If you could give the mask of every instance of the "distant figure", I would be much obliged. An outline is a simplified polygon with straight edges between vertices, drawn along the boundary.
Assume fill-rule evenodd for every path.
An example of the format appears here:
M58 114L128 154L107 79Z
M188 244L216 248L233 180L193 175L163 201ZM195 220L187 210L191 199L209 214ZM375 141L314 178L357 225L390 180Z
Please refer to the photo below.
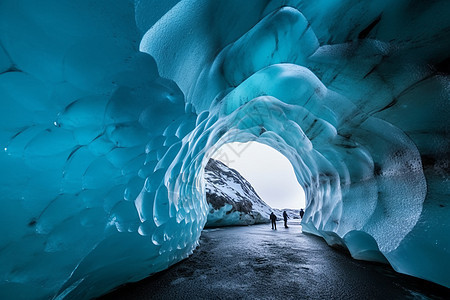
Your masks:
M286 211L283 212L284 224L285 228L288 228L287 223L288 216Z
M272 212L270 215L271 225L272 223L272 229L275 229L276 231L276 222L277 218L275 214Z
M300 214L301 220L303 218L304 214L304 210L302 209L300 209Z

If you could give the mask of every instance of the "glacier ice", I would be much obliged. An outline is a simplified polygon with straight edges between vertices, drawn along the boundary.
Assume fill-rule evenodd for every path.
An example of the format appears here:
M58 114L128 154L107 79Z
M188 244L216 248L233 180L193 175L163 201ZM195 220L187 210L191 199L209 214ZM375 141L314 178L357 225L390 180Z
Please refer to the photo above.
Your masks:
M226 143L256 141L272 146L290 160L308 199L302 229L322 236L328 243L346 246L355 258L389 262L396 270L450 287L449 184L449 93L450 3L444 0L432 1L325 1L280 0L228 1L189 0L177 1L138 0L134 1L2 0L0 4L0 172L1 203L0 216L0 299L75 299L95 297L125 282L139 280L187 257L195 248L208 214L204 186L204 167L214 151Z

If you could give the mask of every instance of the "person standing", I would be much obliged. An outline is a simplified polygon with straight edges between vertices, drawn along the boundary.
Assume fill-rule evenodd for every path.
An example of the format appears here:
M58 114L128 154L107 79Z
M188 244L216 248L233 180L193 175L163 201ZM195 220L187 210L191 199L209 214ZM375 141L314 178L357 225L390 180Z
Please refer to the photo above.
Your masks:
M272 212L270 215L271 225L272 223L272 229L275 229L276 231L276 222L277 218L275 214Z
M284 211L283 214L284 224L285 228L288 228L287 223L288 216L286 211Z
M303 218L304 214L304 210L302 209L300 210L300 214L301 220Z

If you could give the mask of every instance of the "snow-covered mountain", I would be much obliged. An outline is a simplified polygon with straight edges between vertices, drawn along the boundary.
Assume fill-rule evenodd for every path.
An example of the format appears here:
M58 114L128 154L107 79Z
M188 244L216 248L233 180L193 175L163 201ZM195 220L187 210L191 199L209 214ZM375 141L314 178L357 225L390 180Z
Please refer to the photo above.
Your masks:
M258 195L249 182L244 178L235 170L228 167L218 160L210 159L205 169L205 181L206 197L209 204L209 212L207 220L206 227L241 225L248 225L269 222L269 216L272 210Z

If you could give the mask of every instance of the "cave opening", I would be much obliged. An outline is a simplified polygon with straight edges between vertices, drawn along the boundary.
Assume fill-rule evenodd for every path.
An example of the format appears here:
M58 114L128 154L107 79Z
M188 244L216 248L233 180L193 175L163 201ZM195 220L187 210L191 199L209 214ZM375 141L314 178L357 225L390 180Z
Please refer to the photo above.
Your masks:
M305 194L303 189L297 179L292 165L286 157L271 147L255 141L243 143L236 142L225 144L214 153L212 158L220 161L229 167L239 172L244 178L248 180L262 199L271 207L277 209L296 209L305 208Z
M207 227L214 226L266 223L269 218L270 213L274 212L280 220L284 211L288 214L290 221L298 222L300 209L305 209L305 193L296 176L294 168L286 156L268 145L254 141L247 142L233 142L224 144L213 153L205 169L205 182L206 196L209 207Z

